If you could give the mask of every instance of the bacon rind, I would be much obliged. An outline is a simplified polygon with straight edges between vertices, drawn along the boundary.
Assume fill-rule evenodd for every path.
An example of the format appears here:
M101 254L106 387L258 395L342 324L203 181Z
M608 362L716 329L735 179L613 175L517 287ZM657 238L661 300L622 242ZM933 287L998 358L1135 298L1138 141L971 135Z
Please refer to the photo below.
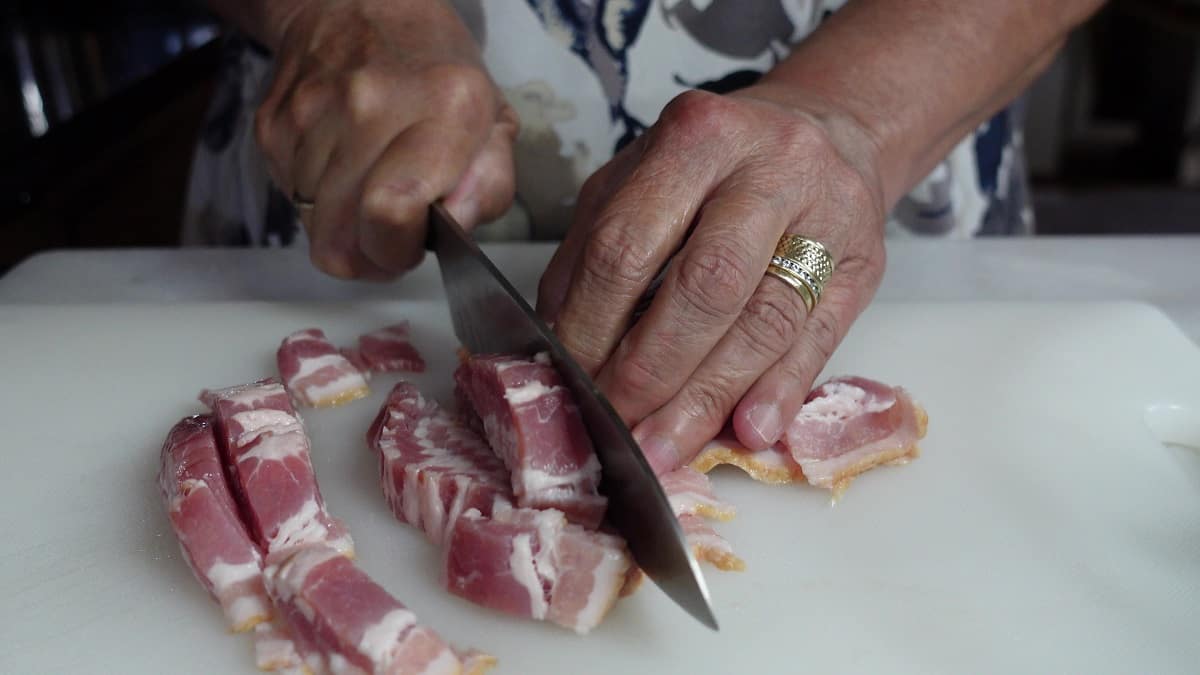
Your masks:
M743 446L735 439L727 435L722 435L707 444L688 466L702 473L706 474L718 465L730 465L740 469L759 482L770 484L787 484L806 480L802 470L791 457L790 453L777 445L760 451L753 451Z
M271 608L263 587L261 555L242 522L235 502L226 484L211 418L206 415L183 418L169 432L161 449L159 483L167 514L185 560L193 574L222 609L231 629L236 632L245 632L271 617Z
M309 407L336 407L367 396L370 392L367 380L362 371L331 343L321 329L310 328L297 331L283 338L276 352L277 367L285 387L296 404Z
M732 547L726 539L720 535L699 515L685 513L678 516L682 528L694 555L700 560L707 561L722 571L745 571L745 562L733 552Z

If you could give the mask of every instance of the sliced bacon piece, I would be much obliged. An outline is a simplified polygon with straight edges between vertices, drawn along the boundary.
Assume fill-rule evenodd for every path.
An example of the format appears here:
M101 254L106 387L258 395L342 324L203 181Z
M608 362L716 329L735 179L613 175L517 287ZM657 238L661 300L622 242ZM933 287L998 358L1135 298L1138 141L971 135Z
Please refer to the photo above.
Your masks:
M413 384L403 381L395 385L368 432L368 445L380 455L383 494L395 516L400 520L420 528L432 542L440 547L449 528L462 512L471 508L489 516L496 501L509 505L512 499L508 472L483 439L441 408L436 401L425 398Z
M337 406L367 396L369 388L363 373L329 342L322 329L310 328L295 332L283 339L277 351L277 363L280 375L287 389L298 405L313 407Z
M832 490L836 500L856 476L878 465L907 463L919 455L918 441L925 436L928 420L927 414L904 389L859 377L845 377L830 380L813 390L779 443L763 451L748 450L726 432L706 446L689 466L705 473L720 464L731 464L742 469L758 481L770 483L787 483L805 480L813 485Z
M789 426L782 442L799 465L810 484L831 489L837 497L846 489L855 476L880 464L903 464L917 457L919 453L917 442L925 436L928 418L924 410L902 389L859 377L832 379L818 387L810 394L800 412Z
M196 577L220 605L232 629L237 632L247 631L271 616L270 604L263 588L261 555L241 521L236 504L226 484L211 418L207 416L186 417L171 429L162 447L159 480L160 489L172 528L176 535L184 558Z
M289 633L306 665L315 672L407 673L429 675L458 675L463 672L463 663L458 654L432 630L419 624L415 615L337 550L322 546L310 546L295 550L286 560L268 566L265 573L267 590L287 624ZM473 663L478 669L486 659L472 656Z
M402 322L359 336L357 348L343 350L344 354L358 367L365 372L385 373L390 372L408 372L419 373L425 371L426 365L423 359L410 341L408 322Z
M284 675L302 675L305 671L305 663L298 651L296 645L289 635L286 629L272 622L264 622L255 626L254 644L256 665L260 670L275 672Z
M736 509L733 505L721 500L716 496L708 476L690 467L683 467L658 477L660 483L669 500L676 515L687 513L721 521L731 521L736 516Z
M688 542L697 558L711 563L718 568L727 571L744 571L744 562L733 553L732 546L703 519L708 518L724 521L732 520L737 510L730 504L719 499L715 494L708 476L688 467L684 467L660 476L659 480L681 525Z
M327 513L311 464L309 440L283 386L274 379L201 393L201 399L213 410L221 449L230 478L230 486L241 507L243 519L252 537L263 552L269 555L282 554L296 547L319 543L330 546L348 555L354 555L352 538L342 522Z
M468 510L456 522L447 539L443 581L450 592L477 604L516 616L549 621L583 634L597 626L611 608L625 585L631 562L623 541L618 537L590 530L570 522L557 510L497 509L490 519L473 510Z
M531 359L503 356L476 355L468 357L455 372L456 384L481 421L492 448L509 469L516 502L521 507L558 509L574 522L593 528L602 520L608 501L598 493L600 465L573 398L547 357L543 354Z
M706 520L695 514L685 513L677 516L687 539L697 559L707 561L719 569L726 571L742 571L746 568L744 561L734 554L732 547L727 540L719 535Z

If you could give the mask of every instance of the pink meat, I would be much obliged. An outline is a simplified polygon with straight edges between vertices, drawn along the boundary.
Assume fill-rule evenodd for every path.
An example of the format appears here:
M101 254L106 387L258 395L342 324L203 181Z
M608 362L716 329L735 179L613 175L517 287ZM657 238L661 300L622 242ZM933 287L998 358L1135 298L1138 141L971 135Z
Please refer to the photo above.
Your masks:
M512 499L507 470L479 435L461 424L434 401L426 398L410 383L402 381L394 387L368 432L368 445L379 454L383 493L394 515L400 520L420 528L434 544L441 546L449 528L461 513L472 508L488 516L497 500L507 505Z
M562 513L555 510L497 509L490 519L473 510L465 512L456 522L446 541L444 582L449 591L474 603L515 616L549 621L584 634L599 624L620 595L632 563L622 539L569 523Z
M263 588L261 555L242 523L234 500L227 487L210 416L196 416L183 419L171 429L162 447L159 484L170 522L179 542L183 555L196 577L220 605L232 629L239 632L248 630L271 616L271 609Z
M723 570L744 570L744 562L734 554L732 547L704 518L709 518L724 521L732 520L737 510L732 505L719 499L715 494L708 476L689 467L684 467L658 477L676 516L679 520L689 545L697 558L706 561Z
M832 379L812 391L800 412L789 426L782 443L802 470L809 483L841 492L856 475L880 464L906 462L918 455L917 442L924 436L927 422L926 414L903 389L858 377Z
M353 542L343 523L327 513L311 463L309 440L283 386L273 379L202 393L200 398L213 409L220 444L229 471L231 488L241 507L241 513L252 537L267 555L281 555L294 548L312 544L325 544L352 556Z
M736 514L736 509L732 504L722 501L715 493L708 476L689 467L683 467L658 477L661 485L669 500L676 515L687 513L723 521L731 520Z
M358 347L353 350L344 350L361 369L380 373L389 372L424 372L426 365L423 359L410 341L408 322L402 322L359 336Z
M280 611L296 650L306 665L314 672L389 674L457 675L463 672L463 661L433 630L418 624L415 615L337 550L321 546L299 548L284 561L268 566L265 574L268 593Z
M283 339L277 351L277 363L280 375L288 391L299 405L312 407L335 406L364 397L369 393L368 384L361 371L329 342L322 329L310 328L293 333Z
M492 448L511 472L511 481L517 505L530 508L554 508L563 512L574 522L593 528L602 520L607 502L598 492L600 466L576 405L557 372L543 354L531 360L507 356L471 356L456 370L455 379L461 398L468 400L481 421Z

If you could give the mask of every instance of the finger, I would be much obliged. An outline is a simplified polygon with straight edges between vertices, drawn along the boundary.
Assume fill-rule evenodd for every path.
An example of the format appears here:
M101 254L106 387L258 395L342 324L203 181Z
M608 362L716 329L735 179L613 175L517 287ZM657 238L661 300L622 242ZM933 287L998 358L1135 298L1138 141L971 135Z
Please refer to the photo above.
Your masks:
M419 263L424 254L425 230L429 206L455 188L485 140L481 135L438 120L424 120L410 127L394 138L363 179L361 204L356 222L360 223L359 242L363 253L380 268L394 272L407 270Z
M290 189L290 194L297 195L312 200L331 157L345 129L344 117L331 111L323 115L309 128L302 132L298 139L288 167L289 179L285 186Z
M552 257L539 283L536 307L539 315L553 326L565 300L570 280L577 267L601 206L625 179L635 163L636 153L623 151L595 172L585 182L581 188L575 207L570 225L563 240Z
M268 170L276 184L288 194L295 190L292 167L299 142L305 131L324 115L333 101L332 88L322 79L303 77L301 67L292 58L282 64L278 77L256 114L255 123L256 138L267 162Z
M716 158L696 156L695 149L663 142L659 152L655 141L646 141L644 154L623 183L598 211L574 269L556 321L556 331L567 349L587 372L595 374L612 353L627 328L634 308L645 290L684 237L710 187L718 181L725 168Z
M501 216L512 206L515 190L515 170L513 156L513 131L501 125L495 125L487 141L472 161L454 189L444 200L447 209L463 227L469 230L480 224L492 221Z
M646 313L635 324L597 377L597 385L606 393L624 419L636 423L672 399L736 321L759 282L787 220L772 201L737 183L729 180L706 202L695 230L671 264L657 294Z
M794 290L770 276L764 276L738 318L679 391L668 403L641 422L635 434L655 471L669 471L687 462L722 429L739 400L763 373L772 367L794 344L804 323L807 310L801 297ZM759 434L772 436L769 446L780 434L783 412L773 404L759 406L748 413L749 424Z
M817 378L853 323L871 300L882 274L882 255L844 261L839 264L812 313L804 321L794 345L777 363L763 374L742 398L732 416L734 430L740 442L753 449L763 449L778 441L790 420L794 419ZM779 426L767 428L763 421L778 417Z

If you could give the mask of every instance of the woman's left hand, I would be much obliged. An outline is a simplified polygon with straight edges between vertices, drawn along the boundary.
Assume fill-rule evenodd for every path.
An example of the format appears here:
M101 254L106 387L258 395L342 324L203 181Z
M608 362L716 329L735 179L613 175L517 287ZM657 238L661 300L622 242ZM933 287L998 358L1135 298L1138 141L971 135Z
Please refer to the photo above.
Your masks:
M883 236L885 211L873 137L837 106L785 89L762 84L724 96L689 90L667 105L657 123L588 179L582 189L571 228L544 275L539 288L538 312L552 323L567 348L592 375L634 434L656 471L663 472L688 462L731 418L739 441L756 450L775 444L798 411L817 376L878 287L886 263ZM779 239L789 232L823 243L837 267L811 315L798 292L765 272ZM634 309L667 261L671 263L648 310L633 324Z

